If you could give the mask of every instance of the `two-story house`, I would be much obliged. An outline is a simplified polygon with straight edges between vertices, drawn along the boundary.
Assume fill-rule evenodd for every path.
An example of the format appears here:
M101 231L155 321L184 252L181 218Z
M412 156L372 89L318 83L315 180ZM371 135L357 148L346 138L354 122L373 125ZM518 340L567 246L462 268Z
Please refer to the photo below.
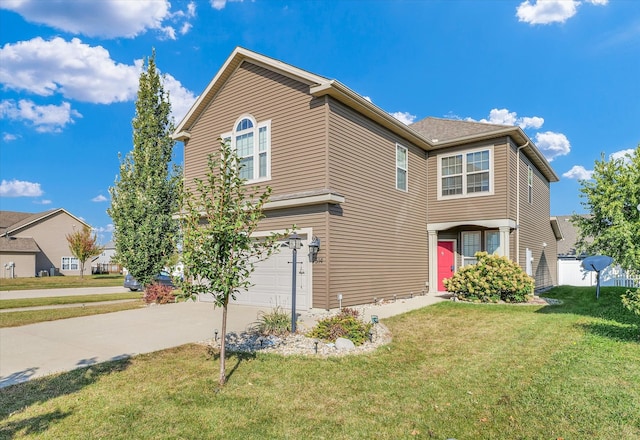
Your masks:
M175 139L184 142L184 178L187 185L206 172L207 155L219 149L219 138L232 142L244 165L241 172L250 184L268 185L274 190L258 235L291 228L295 224L306 245L314 238L321 240L317 261L310 263L304 251L296 274L298 308L332 308L345 306L444 290L441 281L463 265L473 263L475 251L483 250L509 256L536 278L539 288L556 283L556 236L550 213L550 183L559 179L532 141L518 127L429 118L407 126L336 80L329 79L239 47L229 57L173 133ZM237 297L240 303L285 307L291 303L291 250L284 248L278 254L258 264L250 291Z

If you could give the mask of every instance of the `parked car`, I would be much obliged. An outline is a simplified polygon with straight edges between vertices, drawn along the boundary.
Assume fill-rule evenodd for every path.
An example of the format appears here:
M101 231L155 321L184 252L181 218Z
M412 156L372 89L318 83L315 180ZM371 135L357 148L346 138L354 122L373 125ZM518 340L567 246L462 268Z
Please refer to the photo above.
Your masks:
M170 287L175 288L171 274L165 271L161 271L155 278L155 282L158 284L165 285ZM137 291L143 289L139 282L131 275L127 274L124 281L124 287L129 289L132 291Z

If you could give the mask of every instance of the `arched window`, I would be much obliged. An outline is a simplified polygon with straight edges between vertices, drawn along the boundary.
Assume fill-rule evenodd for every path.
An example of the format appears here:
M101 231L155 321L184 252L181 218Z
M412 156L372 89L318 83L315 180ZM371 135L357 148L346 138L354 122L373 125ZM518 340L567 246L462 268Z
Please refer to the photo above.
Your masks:
M270 179L270 121L258 123L251 115L243 115L235 122L233 131L222 135L223 140L231 142L232 148L236 149L241 164L240 177L251 182Z

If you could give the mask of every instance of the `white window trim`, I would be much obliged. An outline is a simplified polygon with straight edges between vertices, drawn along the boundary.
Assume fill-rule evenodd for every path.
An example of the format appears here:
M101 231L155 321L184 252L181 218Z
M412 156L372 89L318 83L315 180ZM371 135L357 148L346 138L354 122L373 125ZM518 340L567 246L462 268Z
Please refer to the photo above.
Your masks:
M396 178L396 189L404 192L408 192L408 179L409 181L408 172L408 163L409 159L408 152L408 148L400 144L396 143L396 158L395 162ZM404 169L398 165L398 150L400 149L404 150L406 161ZM405 173L405 188L398 188L398 170L403 170Z
M477 197L489 196L494 194L494 145L466 150L463 150L455 152L441 153L436 156L437 164L437 200L446 200ZM481 192L467 193L467 177L466 166L467 154L474 153L484 151L489 151L489 191ZM462 168L463 172L462 175L462 194L450 195L442 195L442 158L457 156L461 154L463 159Z
M224 140L228 139L230 140L232 149L236 150L236 126L244 119L248 119L253 122L254 140L254 151L253 155L254 163L254 179L246 179L246 183L257 183L271 180L271 120L268 120L258 123L254 117L250 114L243 114L234 122L232 131L221 134L220 138ZM266 147L267 161L267 167L266 176L259 177L259 157L260 153L259 148L259 130L266 127L267 131L267 143Z
M471 264L475 264L477 261L475 254L470 256L465 255L465 236L475 235L480 237L480 249L477 250L482 251L482 235L481 231L462 231L461 236L462 242L460 251L461 249L462 266L470 265ZM467 262L467 260L471 260L475 260L471 262Z
M78 258L77 257L69 256L64 256L62 257L61 258L61 270L68 271L80 271L80 262ZM68 268L65 268L65 259L69 260L68 264ZM72 269L74 262L75 260L76 269Z

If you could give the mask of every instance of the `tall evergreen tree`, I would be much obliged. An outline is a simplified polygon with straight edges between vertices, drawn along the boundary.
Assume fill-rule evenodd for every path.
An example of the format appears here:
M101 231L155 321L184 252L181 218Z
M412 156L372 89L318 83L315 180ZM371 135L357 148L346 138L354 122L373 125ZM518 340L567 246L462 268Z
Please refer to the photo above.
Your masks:
M172 218L180 207L178 201L181 189L181 174L177 168L170 169L174 142L170 136L174 128L170 116L171 107L168 94L164 89L161 77L155 65L155 49L140 76L135 116L132 122L133 130L133 150L121 159L120 172L114 186L110 188L111 206L107 211L113 220L116 260L144 286L149 285L174 252L174 237L177 231L177 220Z

